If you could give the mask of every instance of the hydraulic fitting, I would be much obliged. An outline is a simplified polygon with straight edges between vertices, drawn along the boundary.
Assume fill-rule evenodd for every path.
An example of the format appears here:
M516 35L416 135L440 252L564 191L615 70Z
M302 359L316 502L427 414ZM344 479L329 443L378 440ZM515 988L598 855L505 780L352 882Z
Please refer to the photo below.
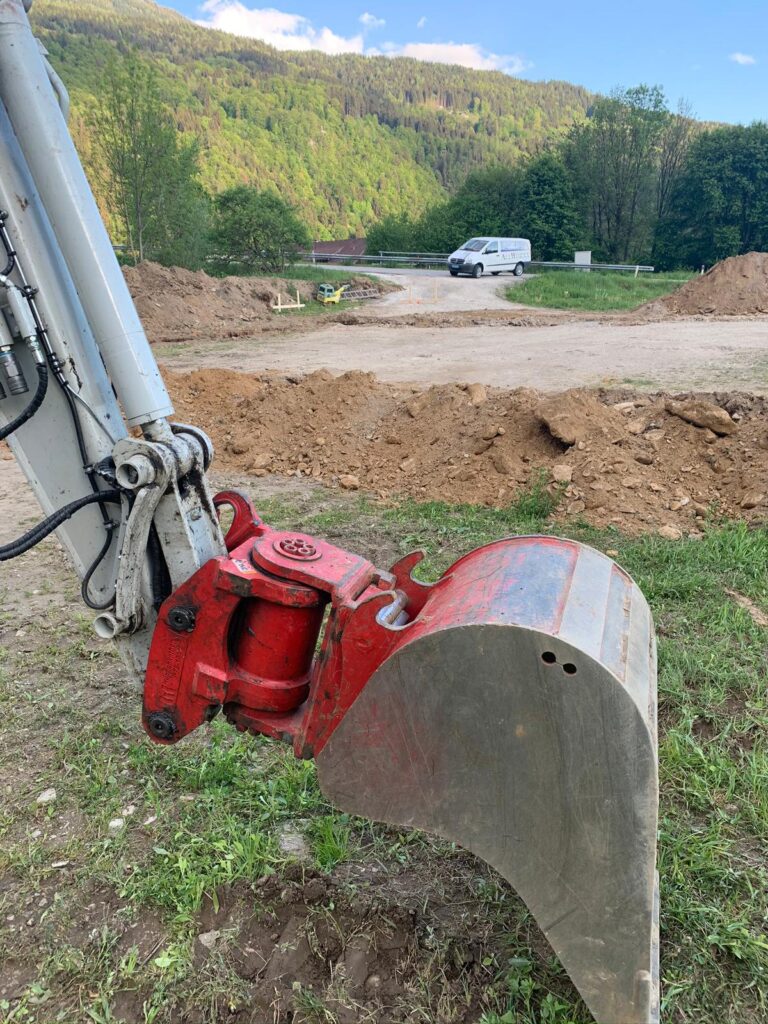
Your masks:
M0 350L0 363L10 395L14 396L24 394L28 392L29 388L22 369L11 347L2 347Z

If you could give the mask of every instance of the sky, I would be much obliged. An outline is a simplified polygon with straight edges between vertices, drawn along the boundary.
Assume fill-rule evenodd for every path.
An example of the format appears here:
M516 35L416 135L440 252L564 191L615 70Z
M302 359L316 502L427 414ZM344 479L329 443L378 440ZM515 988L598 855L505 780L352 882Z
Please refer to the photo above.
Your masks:
M562 79L601 93L642 83L662 86L672 106L684 98L700 120L742 123L768 119L768 0L665 0L633 4L620 0L553 0L539 4L524 0L457 0L321 0L276 0L275 7L253 0L158 0L202 24L262 40L282 49L315 49L330 53L349 52L406 56L497 70L531 80Z

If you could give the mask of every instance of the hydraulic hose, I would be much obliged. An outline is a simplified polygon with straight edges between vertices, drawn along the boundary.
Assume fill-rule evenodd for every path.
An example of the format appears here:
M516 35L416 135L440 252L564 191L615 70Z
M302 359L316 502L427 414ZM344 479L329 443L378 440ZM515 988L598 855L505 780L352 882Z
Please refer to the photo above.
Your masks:
M72 502L53 513L22 536L11 542L0 546L0 561L10 560L30 550L78 511L87 505L110 502L120 503L122 492L116 489L111 489L87 495Z
M29 405L14 419L0 429L0 440L4 440L32 417L41 406L47 392L49 375L47 365L43 362L38 362L36 366L38 377L38 385L35 393Z

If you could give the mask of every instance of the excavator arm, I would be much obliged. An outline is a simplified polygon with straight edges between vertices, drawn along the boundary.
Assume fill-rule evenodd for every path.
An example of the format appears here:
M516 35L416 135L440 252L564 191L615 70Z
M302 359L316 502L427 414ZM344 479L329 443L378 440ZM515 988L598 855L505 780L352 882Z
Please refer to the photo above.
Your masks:
M30 29L25 0L0 0L0 438L7 440L43 511L43 521L18 540L0 544L0 561L19 556L55 530L72 563L99 636L116 644L143 690L142 724L153 741L170 746L221 712L236 728L290 742L298 757L315 757L322 789L340 808L383 821L424 828L458 842L494 866L522 896L599 1023L653 1024L659 1015L658 955L656 669L654 631L648 606L632 579L610 559L579 543L547 537L515 537L468 553L431 586L413 579L419 555L409 556L387 571L314 537L271 529L238 491L213 495L206 476L214 452L201 429L172 422L172 406L67 129L67 93ZM235 513L225 539L218 520L223 505Z

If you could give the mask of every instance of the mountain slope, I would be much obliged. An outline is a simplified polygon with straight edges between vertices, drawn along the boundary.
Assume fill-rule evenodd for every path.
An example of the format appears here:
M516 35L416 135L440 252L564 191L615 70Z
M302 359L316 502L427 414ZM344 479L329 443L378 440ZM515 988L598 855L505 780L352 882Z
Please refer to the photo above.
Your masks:
M471 170L488 163L511 162L538 148L585 112L591 98L587 90L561 82L532 83L498 73L384 57L328 56L316 52L284 53L262 43L203 28L149 0L35 0L32 10L33 24L72 93L76 135L87 166L89 145L83 116L95 101L103 69L111 54L133 47L157 64L168 101L174 107L179 128L200 138L204 184L211 192L244 181L273 186L299 207L311 230L320 238L364 233L368 225L389 213L418 213L456 187Z

